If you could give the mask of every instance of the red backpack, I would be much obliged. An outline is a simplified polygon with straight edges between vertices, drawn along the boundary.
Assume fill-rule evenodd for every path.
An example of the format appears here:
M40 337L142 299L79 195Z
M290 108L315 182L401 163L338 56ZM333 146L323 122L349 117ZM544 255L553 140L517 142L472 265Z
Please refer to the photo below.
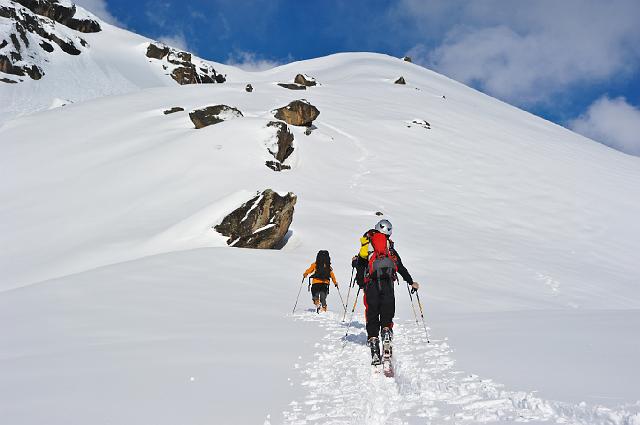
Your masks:
M378 281L378 285L380 286L382 281L387 280L391 283L396 279L397 266L395 256L393 256L389 248L389 242L386 235L379 232L375 232L370 237L370 242L373 248L373 252L369 260L369 279L374 278Z

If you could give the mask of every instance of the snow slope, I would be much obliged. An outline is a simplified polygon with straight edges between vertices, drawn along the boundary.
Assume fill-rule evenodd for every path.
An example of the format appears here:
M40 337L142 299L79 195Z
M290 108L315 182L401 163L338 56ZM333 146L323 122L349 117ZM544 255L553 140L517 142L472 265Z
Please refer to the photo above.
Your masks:
M64 53L57 47L50 53L44 53L33 38L29 47L39 59L38 65L44 68L45 75L42 79L35 81L27 77L17 84L0 83L0 123L16 117L38 111L50 109L66 104L107 96L127 93L153 87L171 87L177 84L162 68L159 63L146 57L146 48L153 40L111 25L102 21L81 7L77 6L76 17L87 18L99 21L102 30L95 33L80 33L53 21L48 22L54 34L64 40L80 37L87 42L87 47L81 47L82 53L76 56ZM237 74L242 75L243 71L221 64L205 61L223 74L228 73L233 77ZM0 36L8 40L8 35L12 28L10 19L0 17ZM0 0L1 6L22 8L26 13L31 13L10 0ZM1 76L16 78L8 73Z
M378 54L350 53L294 63L260 73L240 74L223 85L150 88L123 95L106 97L13 119L0 126L0 270L0 375L0 414L13 424L138 423L472 423L499 420L563 421L569 423L639 423L640 293L640 223L640 160L605 147L410 63ZM397 379L372 375L368 366L361 311L342 352L340 303L334 290L330 296L330 314L319 318L308 311L309 295L303 291L299 312L290 315L302 274L318 249L329 249L344 296L359 235L376 223L378 210L393 222L396 245L413 277L423 285L420 292L434 341L428 346L417 329L403 286L398 287ZM256 251L228 248L211 227L258 190L269 188L298 194L291 237L282 251ZM278 173L265 167L271 110L303 96L321 111L311 136L296 128L291 170ZM196 131L186 115L190 109L221 103L239 108L245 116ZM303 92L288 91L274 84L289 81L300 71L316 78L320 85ZM187 111L164 116L163 109L183 106ZM391 83L402 74L408 83L405 87ZM428 120L430 129L411 121ZM253 84L253 93L244 92L245 83Z

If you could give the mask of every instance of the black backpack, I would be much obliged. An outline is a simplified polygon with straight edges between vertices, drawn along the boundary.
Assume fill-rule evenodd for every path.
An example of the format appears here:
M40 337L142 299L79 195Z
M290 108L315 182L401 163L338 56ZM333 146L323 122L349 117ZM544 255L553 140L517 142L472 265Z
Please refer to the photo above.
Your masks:
M321 250L317 253L316 262L316 268L313 278L324 280L329 280L331 271L331 262L329 252L325 250Z

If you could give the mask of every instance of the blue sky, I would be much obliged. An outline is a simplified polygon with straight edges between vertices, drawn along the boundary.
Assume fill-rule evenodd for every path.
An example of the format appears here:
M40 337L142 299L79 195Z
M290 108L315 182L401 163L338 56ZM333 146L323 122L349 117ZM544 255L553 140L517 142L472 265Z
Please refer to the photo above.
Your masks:
M326 0L321 2L278 0L187 0L77 0L81 4L104 19L133 31L192 51L205 59L238 65L250 69L261 69L288 62L347 51L373 51L397 56L410 55L418 63L531 112L570 128L627 153L640 156L640 0L542 0L523 2L504 0L465 1L455 0L342 0Z

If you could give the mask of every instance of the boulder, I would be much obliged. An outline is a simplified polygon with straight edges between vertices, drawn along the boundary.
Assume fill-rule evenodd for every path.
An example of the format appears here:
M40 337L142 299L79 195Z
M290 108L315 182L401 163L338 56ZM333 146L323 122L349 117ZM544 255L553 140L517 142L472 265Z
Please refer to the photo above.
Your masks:
M182 111L184 111L184 108L180 107L172 107L172 108L165 110L164 113L166 115Z
M267 148L270 154L273 155L276 161L267 161L266 165L270 168L276 171L280 171L283 169L290 169L290 167L283 165L284 161L289 157L294 150L293 145L294 137L285 123L280 121L270 121L266 126L276 129L275 139Z
M170 50L171 49L167 46L160 45L162 46L160 46L153 43L150 43L147 49L146 55L147 57L160 60L167 56Z
M213 226L215 230L223 235L228 237L227 244L234 247L265 249L273 249L278 247L285 237L293 218L294 208L297 198L291 191L283 197L269 188L251 199L225 217L220 224Z
M245 87L245 91L248 92L252 92L253 90L253 88L251 84L247 84Z
M292 83L278 83L278 86L292 90L306 90L306 86L298 84Z
M286 106L277 109L276 111L275 118L282 120L291 125L300 126L311 126L313 121L319 116L320 112L317 108L305 100L294 100Z
M196 129L204 128L204 127L222 122L230 118L243 117L243 115L239 109L225 105L213 105L215 106L210 106L200 109L195 110L189 113L189 117L194 124Z
M294 83L309 87L314 86L316 86L317 82L313 78L303 74L297 74L295 78L294 79Z
M400 77L395 81L394 82L395 84L399 84L404 85L406 84L406 82L404 78L404 77L400 76L402 77Z

